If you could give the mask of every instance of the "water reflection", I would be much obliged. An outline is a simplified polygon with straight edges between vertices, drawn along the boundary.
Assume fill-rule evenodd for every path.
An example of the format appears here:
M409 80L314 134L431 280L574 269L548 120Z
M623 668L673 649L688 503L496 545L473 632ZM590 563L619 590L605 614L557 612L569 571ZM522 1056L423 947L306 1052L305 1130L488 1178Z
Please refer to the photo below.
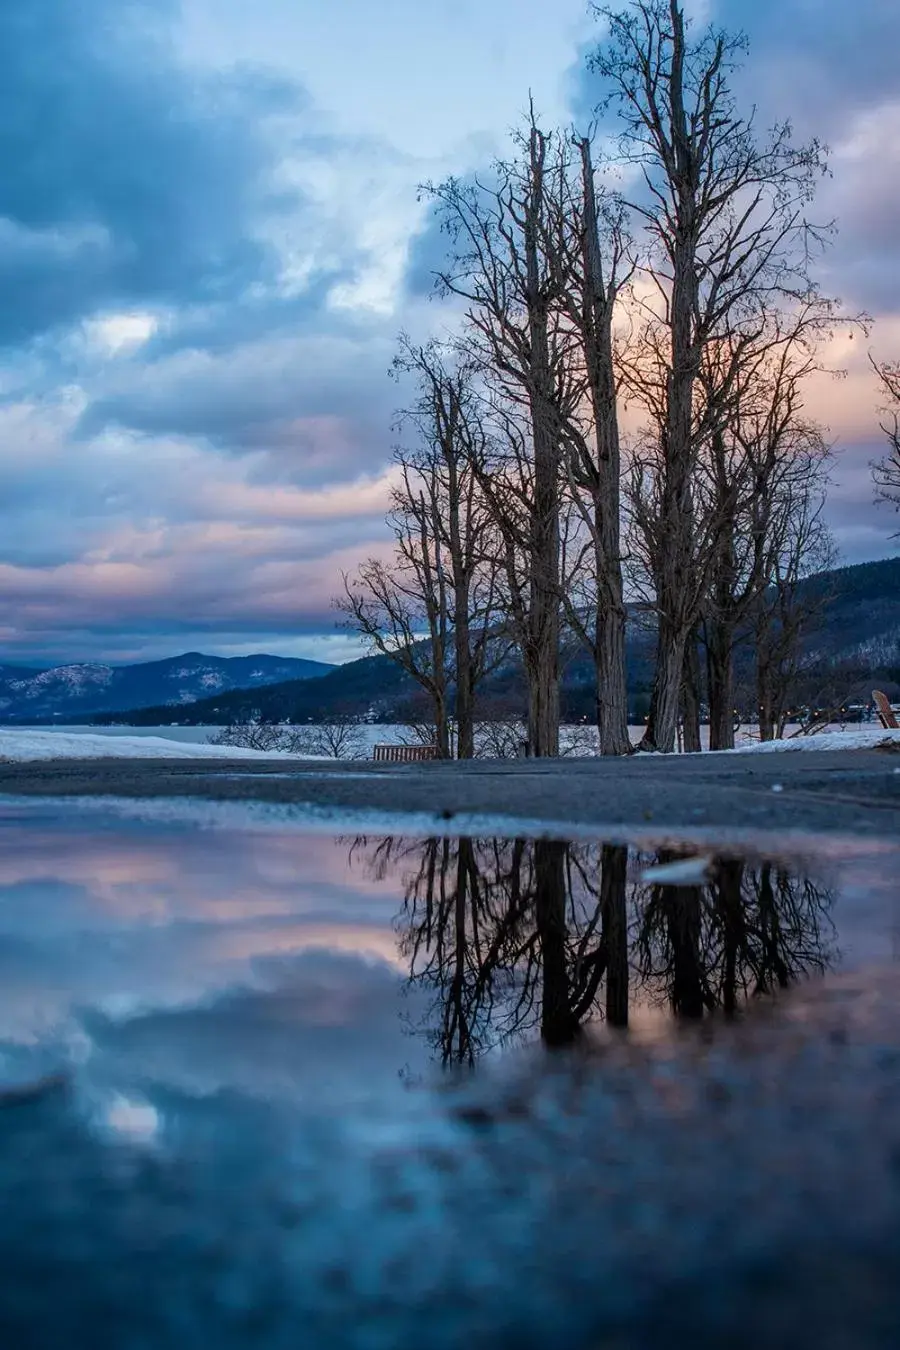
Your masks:
M737 1013L747 1000L826 970L838 961L831 889L772 862L720 857L687 886L645 873L678 857L677 849L653 854L606 843L489 839L341 838L253 828L210 831L190 826L64 815L7 807L0 827L0 992L0 1082L52 1073L60 1056L76 1055L79 1075L114 1085L116 1092L139 1101L150 1080L207 1095L229 1088L255 1096L301 1098L326 1106L350 1093L425 1076L430 1065L469 1065L521 1041L570 1046L599 1022L640 1035L657 1034L674 1020ZM840 907L842 959L876 961L890 953L890 901L867 881L865 891Z
M666 1002L676 1016L695 1019L719 1009L732 1016L747 998L785 988L802 978L823 972L837 961L831 891L768 861L754 867L737 858L717 860L708 885L636 887L635 902L634 966L644 986ZM671 861L671 854L661 853L659 862Z
M447 839L359 841L354 842L350 855L364 857L373 876L400 876L405 897L397 925L399 953L409 969L409 988L425 994L426 1015L411 1029L424 1038L441 1064L470 1064L495 1049L537 1036L550 1048L573 1044L587 1024L602 1018L614 1028L626 1028L635 1009L666 1007L677 1019L698 1019L717 1011L733 1017L747 1000L825 971L838 960L831 889L770 862L752 864L736 857L712 860L702 885L641 880L652 864L665 867L683 856L670 849L648 856L611 844L570 844L553 841Z

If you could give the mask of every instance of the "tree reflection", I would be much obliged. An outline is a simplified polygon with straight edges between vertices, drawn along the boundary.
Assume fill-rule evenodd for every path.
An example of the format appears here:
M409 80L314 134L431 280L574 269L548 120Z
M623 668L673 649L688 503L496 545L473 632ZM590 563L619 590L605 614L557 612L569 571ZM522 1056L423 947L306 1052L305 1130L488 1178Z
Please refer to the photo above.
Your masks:
M682 856L669 849L651 858L620 845L566 844L555 840L448 839L356 841L352 850L377 877L400 876L404 900L395 925L410 987L426 992L427 1014L412 1031L425 1036L442 1065L471 1065L494 1048L538 1036L550 1048L577 1042L586 1023L602 1019L615 1029L628 1027L630 1004L663 1004L678 1018L697 1019L718 1009L731 1016L752 996L786 987L804 975L825 970L834 958L830 891L773 863L724 858L714 862L703 885L642 884L640 876L651 862L668 863Z
M719 1009L732 1016L748 998L787 987L802 977L825 971L835 959L834 930L830 915L833 897L829 890L768 861L754 867L739 859L727 858L714 862L709 882L701 886L654 885L636 888L632 964L643 987L655 1001L666 1002L677 1017L696 1018ZM662 864L672 861L676 855L663 851L656 860Z

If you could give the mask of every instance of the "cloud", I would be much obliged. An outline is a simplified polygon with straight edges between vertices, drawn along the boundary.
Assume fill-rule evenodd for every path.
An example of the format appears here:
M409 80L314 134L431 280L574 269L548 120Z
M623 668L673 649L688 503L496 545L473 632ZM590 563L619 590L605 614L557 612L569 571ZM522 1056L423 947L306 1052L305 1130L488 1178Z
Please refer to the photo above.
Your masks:
M757 104L764 120L788 116L802 136L814 135L835 144L851 118L896 96L898 86L897 47L900 36L900 12L893 0L863 0L851 7L824 0L715 0L711 7L716 22L747 33L751 51L744 70L743 86Z
M335 627L329 601L353 544L377 548L387 502L392 408L398 391L387 378L397 320L383 311L383 277L400 276L405 263L401 197L410 229L418 215L408 159L362 135L335 137L294 78L237 65L223 70L186 65L172 42L180 7L171 0L37 0L0 8L0 148L7 166L0 187L0 572L5 654L18 660L160 653L185 640L190 646L253 643L254 632L277 647Z
M140 1078L199 1095L229 1089L269 1098L286 1095L308 1101L359 1090L360 1083L393 1084L412 1057L424 1062L423 1047L406 1036L401 1016L422 1016L425 1000L418 991L404 998L402 976L387 963L316 947L293 958L256 963L253 982L266 982L263 989L236 988L197 1006L150 1012L123 1020L93 1015L84 1022L105 1075L133 1075L137 1064Z
M355 331L263 338L220 352L192 348L152 362L131 363L99 385L96 398L87 406L78 431L84 438L96 435L112 424L154 435L199 436L222 448L271 452L273 465L306 482L356 475L362 467L389 460L391 411L396 392L387 375L394 347L382 328L362 325Z
M265 133L266 120L302 110L301 89L259 71L203 79L178 64L166 31L175 11L166 0L87 0L74 6L66 0L17 0L0 8L0 155L5 166L0 185L0 283L4 296L0 325L0 340L13 343L95 312L98 307L218 300L275 275L279 259L258 233L263 215L297 207L296 195L275 195L273 145Z
M497 69L497 86L482 81L474 104L457 78L440 71L440 94L420 127L408 127L409 88L373 106L384 71L361 47L348 66L328 22L285 0L261 0L258 14L230 0L11 0L0 11L0 287L0 656L23 661L161 656L180 646L232 652L262 647L309 655L353 654L348 639L335 635L330 598L360 555L385 550L393 411L407 394L386 376L400 328L422 338L454 325L460 307L429 302L446 240L415 187L420 181L483 170L526 103L528 87L557 116L565 57L586 37L580 0L553 15L536 1L503 0L484 48L472 53L472 71ZM827 262L826 286L878 317L872 347L885 358L900 352L898 248L900 97L895 62L900 17L892 0L863 0L850 15L823 0L711 0L713 16L749 27L753 50L744 79L763 120L793 113L800 135L822 133L832 143L834 177L823 186L822 211L840 217L841 235ZM849 378L814 390L814 407L843 447L831 510L851 558L887 552L894 518L867 506L868 461L880 452L875 388L860 344L842 355ZM411 1L390 23L409 45L401 50L374 24L370 39L391 70L417 69L424 89L442 23L463 48L458 17L433 19ZM597 93L582 67L567 77L573 111L583 121ZM508 38L513 7L523 26Z
M341 1079L348 1087L375 1066L391 1081L412 1052L399 1015L416 1011L416 995L400 998L406 969L399 956L393 924L402 901L402 886L395 873L377 882L349 864L347 842L326 838L224 832L211 853L207 834L190 827L159 828L134 825L88 833L74 821L36 829L14 817L5 823L11 845L0 862L0 1011L7 1038L27 1044L56 1031L64 1041L78 1030L91 1049L84 1076L122 1081L139 1075L201 1093L228 1086L267 1094L284 1089L308 1091L312 1079L323 1089Z

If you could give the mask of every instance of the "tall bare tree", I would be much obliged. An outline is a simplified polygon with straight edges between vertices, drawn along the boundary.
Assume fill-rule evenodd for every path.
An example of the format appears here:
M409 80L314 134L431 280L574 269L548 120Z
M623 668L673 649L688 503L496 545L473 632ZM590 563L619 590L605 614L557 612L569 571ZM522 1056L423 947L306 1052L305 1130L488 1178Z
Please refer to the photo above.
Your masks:
M401 418L417 432L418 447L403 454L404 464L419 476L436 508L432 515L435 541L445 560L453 654L452 669L458 757L465 760L475 755L476 691L482 680L506 655L509 645L503 603L502 571L497 558L497 532L479 483L487 450L481 409L475 388L474 364L442 350L435 344L415 345L404 335L396 362L397 370L412 375L418 382L418 398Z
M395 490L388 522L394 536L394 550L389 562L372 556L361 563L354 577L344 573L344 594L335 600L335 606L344 614L346 625L359 634L371 652L387 656L417 683L428 699L438 753L443 759L452 757L449 722L450 652L449 594L442 547L435 534L437 503L428 497L407 466L402 466L403 484Z
M772 532L773 544L770 582L756 604L753 616L753 631L760 738L767 741L783 734L796 693L809 639L819 626L832 595L826 581L815 575L835 566L837 552L824 515L827 458L813 442L805 452L805 473L801 456L795 473L782 484L779 505Z
M748 620L769 587L777 584L787 542L812 552L795 562L803 571L821 562L819 532L802 528L813 497L824 492L830 451L820 428L808 419L804 406L805 383L820 366L819 343L831 332L832 305L816 300L799 307L795 314L774 313L752 334L745 330L706 350L699 380L704 402L718 411L706 417L711 429L700 459L698 500L707 546L701 626L706 650L711 750L734 747L734 651L739 638L746 637ZM793 510L798 513L797 531L788 517Z
M785 124L760 141L752 119L739 114L729 81L744 42L710 27L696 37L688 30L680 0L631 0L623 9L598 8L609 34L590 62L605 84L607 107L614 106L619 115L621 159L640 170L643 191L633 195L630 206L645 228L650 254L646 275L650 286L642 354L632 367L632 384L649 404L658 403L659 475L656 491L657 543L651 558L657 615L657 664L644 748L671 751L674 747L686 644L698 617L703 588L695 562L695 481L699 454L706 432L698 417L697 390L706 345L744 321L753 324L761 298L770 306L777 295L790 301L811 292L807 271L812 245L821 238L806 220L806 207L823 166L819 144L795 147Z
M452 263L438 275L440 288L467 301L466 345L479 361L496 403L510 405L501 415L507 428L513 427L528 459L528 493L524 518L520 515L521 493L513 515L517 529L524 532L521 551L527 566L528 603L522 626L522 655L528 687L528 741L533 756L553 756L559 753L559 659L561 596L559 524L563 425L578 395L572 384L568 359L571 337L561 318L558 217L547 205L565 171L565 154L558 137L546 135L532 118L526 133L518 138L518 156L495 165L493 183L463 183L454 179L426 189L435 202L453 245ZM508 548L513 518L505 521ZM504 509L504 500L495 492L492 501Z
M564 587L564 600L569 623L592 654L595 668L598 736L602 755L629 753L625 651L626 619L623 579L621 527L621 460L617 382L613 327L620 293L630 277L629 244L622 205L613 194L598 191L590 137L575 138L578 161L577 181L558 201L566 216L555 236L561 241L570 240L569 253L561 257L561 305L577 336L570 360L583 365L586 400L577 404L566 425L566 465L571 496L588 540L576 560L576 572L587 569L593 593L593 603L586 607Z
M474 756L475 701L478 684L505 652L498 567L487 537L493 526L478 484L478 464L484 459L483 438L469 364L454 362L437 345L417 346L404 336L394 368L416 379L417 395L411 407L401 414L400 424L416 431L415 445L395 452L399 476L389 517L396 547L389 563L373 558L362 564L354 578L344 577L344 595L337 602L351 627L361 634L372 650L388 656L416 681L430 702L440 756L451 757L450 713L457 721L457 754L461 759Z
M900 510L900 365L883 364L879 365L873 361L873 366L879 378L886 400L885 415L886 419L882 425L889 442L889 450L882 460L872 465L877 499L891 504L896 510Z

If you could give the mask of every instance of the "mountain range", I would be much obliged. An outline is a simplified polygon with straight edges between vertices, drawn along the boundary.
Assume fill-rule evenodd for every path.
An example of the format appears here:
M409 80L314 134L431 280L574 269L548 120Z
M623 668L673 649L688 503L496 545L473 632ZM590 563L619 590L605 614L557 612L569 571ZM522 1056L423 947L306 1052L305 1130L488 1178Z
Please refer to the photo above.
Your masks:
M413 681L385 656L373 656L328 669L316 679L294 677L258 687L223 690L174 710L170 705L134 707L127 714L97 715L91 721L153 725L173 721L191 724L220 724L249 719L301 722L367 716L383 721L415 719L422 710L422 700ZM812 592L829 596L822 621L808 642L804 661L810 672L809 698L816 698L823 678L832 683L837 698L863 696L875 677L886 687L900 685L900 557L816 574L803 584ZM644 717L652 672L654 634L636 612L629 621L627 652L629 695L633 720ZM561 704L564 717L571 720L593 716L592 671L588 659L578 650L566 654ZM524 705L524 688L519 664L511 659L495 672L482 690L483 713L520 713Z
M120 666L91 663L78 663L49 668L34 668L0 664L0 721L7 723L44 721L67 722L83 720L96 713L113 714L152 704L167 709L166 721L174 720L171 714L209 696L236 690L252 690L287 680L296 683L323 677L336 668L325 663L263 654L228 658L189 653L165 660Z

